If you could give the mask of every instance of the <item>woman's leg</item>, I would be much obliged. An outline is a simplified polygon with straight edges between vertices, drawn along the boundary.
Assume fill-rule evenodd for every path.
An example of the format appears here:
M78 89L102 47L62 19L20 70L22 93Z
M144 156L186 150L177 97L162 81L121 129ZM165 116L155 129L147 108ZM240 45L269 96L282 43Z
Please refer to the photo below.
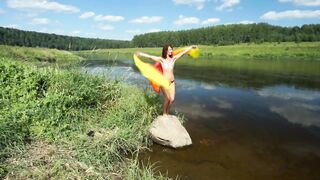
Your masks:
M167 108L168 110L168 106L170 101L169 102L168 92L163 88L161 88L161 90L163 93L164 100L163 105L163 115L168 115Z
M170 84L170 89L168 93L167 91L168 97L168 102L166 111L168 115L169 114L171 105L172 105L175 99L175 82L174 82Z
M167 111L169 103L169 99L166 97L165 97L163 105L163 115L168 115L169 113Z

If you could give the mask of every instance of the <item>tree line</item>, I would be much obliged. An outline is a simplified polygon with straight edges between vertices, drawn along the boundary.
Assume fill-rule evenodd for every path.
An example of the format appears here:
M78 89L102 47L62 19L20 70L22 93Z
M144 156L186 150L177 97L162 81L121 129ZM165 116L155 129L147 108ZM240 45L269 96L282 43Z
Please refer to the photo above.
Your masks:
M181 46L193 44L214 45L230 45L240 43L252 43L275 42L305 42L320 41L320 24L316 24L304 25L300 27L297 26L293 27L285 27L270 25L266 23L259 23L257 24L244 24L222 25L188 30L174 31L166 31L142 34L143 35L136 35L132 40L133 46L138 47L160 47L164 45L162 44L170 43L174 46Z
M60 49L65 50L85 50L107 48L147 47L160 47L170 42L173 46L183 46L192 44L215 45L228 45L240 43L252 43L275 42L305 42L320 41L320 24L316 24L304 25L300 27L296 26L292 27L284 27L271 25L264 23L258 23L256 24L244 24L222 25L201 28L188 30L155 32L137 35L130 41L100 39L76 37L52 34L26 31L10 28L6 28L0 27L0 44L33 47L43 47Z
M0 44L9 45L19 46L34 47L42 47L59 49L64 50L83 50L107 48L123 48L130 47L130 41L116 40L111 40L91 38L74 37L70 36L58 35L54 34L42 33L30 31L26 31L10 28L6 28L0 27Z

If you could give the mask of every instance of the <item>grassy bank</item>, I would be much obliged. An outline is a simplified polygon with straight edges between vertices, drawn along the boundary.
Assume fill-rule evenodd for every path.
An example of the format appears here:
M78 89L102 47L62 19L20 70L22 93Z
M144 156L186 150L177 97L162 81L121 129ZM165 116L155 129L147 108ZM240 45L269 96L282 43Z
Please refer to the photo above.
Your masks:
M239 44L224 46L204 46L200 45L201 54L200 58L209 59L256 59L273 60L277 59L294 60L320 60L320 42L310 42L298 43L289 42L285 43L273 43L251 44ZM141 51L152 54L160 56L161 52L161 48L125 48L121 49L102 49L91 51L80 51L74 53L80 56L91 59L112 59L116 58L121 59L132 59L132 54L137 51Z
M114 81L109 81L99 77L94 77L74 71L61 71L51 68L35 68L7 58L0 58L0 65L0 164L0 178L19 179L78 179L110 179L114 178L133 179L148 179L161 178L154 175L150 166L140 166L136 157L139 151L144 148L150 143L147 133L147 128L151 121L157 114L157 110L162 109L156 106L158 100L156 96L146 94L140 90Z
M72 64L79 61L83 59L83 58L76 55L71 52L54 49L40 48L36 48L22 47L12 46L0 45L0 57L5 58L17 60L24 62L31 63L39 66L43 65L47 65L51 63L55 63L59 64L64 65Z

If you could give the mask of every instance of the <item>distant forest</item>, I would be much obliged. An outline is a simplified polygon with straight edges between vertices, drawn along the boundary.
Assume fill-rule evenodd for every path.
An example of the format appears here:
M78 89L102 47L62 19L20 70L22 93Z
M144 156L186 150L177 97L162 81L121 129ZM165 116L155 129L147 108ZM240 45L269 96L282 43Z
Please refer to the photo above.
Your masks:
M305 42L320 41L320 24L315 24L291 27L287 27L275 26L264 23L257 24L245 24L223 25L214 26L210 27L187 30L177 31L165 31L153 33L149 33L135 36L132 40L132 44L136 47L156 47L163 46L163 44L170 43L174 46L180 46L193 44L212 45L230 45L240 43L252 43L275 42Z
M244 24L222 25L208 27L188 30L174 31L166 31L142 34L134 36L133 41L114 40L87 38L66 36L53 34L35 32L19 30L11 28L6 28L0 27L0 44L33 47L43 47L67 50L83 50L107 48L147 47L160 47L168 43L172 44L174 46L181 46L193 44L214 45L228 45L240 43L252 43L275 42L305 42L320 41L320 24L314 24L291 27L284 27L271 25L264 23L259 23L257 24Z
M112 48L124 48L130 46L130 41L116 40L97 39L93 38L88 38L76 37L60 35L36 32L19 30L11 28L6 28L0 27L0 44L9 45L19 46L34 47L43 47L59 49L64 50L87 50L91 49Z

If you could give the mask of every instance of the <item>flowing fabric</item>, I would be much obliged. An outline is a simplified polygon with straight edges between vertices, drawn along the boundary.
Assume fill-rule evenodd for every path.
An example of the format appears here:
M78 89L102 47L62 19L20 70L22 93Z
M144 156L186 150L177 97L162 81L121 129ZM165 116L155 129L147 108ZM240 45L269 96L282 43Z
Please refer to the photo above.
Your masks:
M160 62L155 63L153 66L143 62L136 56L134 54L134 60L136 65L142 74L148 79L149 79L151 85L154 91L159 94L160 92L160 86L162 86L165 88L169 88L169 81L163 77L162 73L163 73L162 67ZM193 58L198 58L200 54L200 52L198 48L195 48L190 50L186 53L189 55ZM187 48L190 48L188 47L183 47L185 48L180 48L173 51L173 56L174 56L182 52Z
M165 89L169 89L169 80L168 80L153 66L147 63L142 62L136 55L133 55L135 64L138 68L142 74L144 76L151 81L155 83L159 86L161 86L165 88Z

